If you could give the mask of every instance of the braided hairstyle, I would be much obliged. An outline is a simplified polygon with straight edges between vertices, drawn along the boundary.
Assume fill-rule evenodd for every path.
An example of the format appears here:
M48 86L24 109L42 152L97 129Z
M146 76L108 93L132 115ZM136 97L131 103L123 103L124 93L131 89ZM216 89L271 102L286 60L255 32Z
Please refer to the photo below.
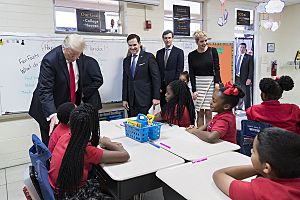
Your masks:
M282 97L283 91L288 91L294 88L294 82L290 76L281 76L279 79L275 80L271 78L265 78L261 79L260 84L259 82L259 87L261 91L265 95L262 100L266 101L269 100L278 100Z
M236 84L231 85L234 86L232 87L238 90L238 94L236 96L234 95L228 95L223 93L229 88L225 87L221 82L220 86L220 90L218 91L222 92L223 96L224 104L228 104L231 105L231 109L235 107L239 102L239 100L245 96L245 94L243 90L242 91L241 87Z
M78 190L81 179L82 181L84 166L84 156L87 145L91 138L91 142L93 146L97 146L99 143L99 136L100 138L99 129L99 124L97 114L97 112L92 105L85 103L87 104L82 104L73 110L70 117L71 137L63 158L57 179L57 185L59 192L59 194L63 194L65 192L73 192Z
M176 121L180 121L182 117L184 112L184 108L188 109L189 114L190 118L190 123L194 125L195 117L195 109L191 94L189 89L186 83L180 80L175 80L168 85L173 92L174 95L172 99L170 99L169 103L168 101L162 110L162 117L165 118L165 115L169 115L171 120L170 123L172 123ZM175 115L176 112L176 117Z

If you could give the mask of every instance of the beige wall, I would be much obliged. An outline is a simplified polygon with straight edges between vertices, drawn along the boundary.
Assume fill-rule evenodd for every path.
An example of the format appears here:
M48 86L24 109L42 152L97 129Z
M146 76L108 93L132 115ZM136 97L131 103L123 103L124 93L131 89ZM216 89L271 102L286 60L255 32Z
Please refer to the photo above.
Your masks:
M284 75L288 75L292 77L295 83L295 86L293 90L288 92L285 92L281 101L284 102L294 103L300 105L300 95L299 91L300 87L300 69L295 69L293 65L288 67L287 62L289 61L293 61L297 50L300 49L300 30L297 25L300 17L300 4L297 4L285 7L282 13L280 26L278 30L274 32L265 29L261 27L259 30L259 49L258 64L257 68L258 70L257 77L261 78L264 77L271 77L271 60L277 60L278 66L278 76ZM267 53L267 43L275 43L275 53Z
M20 32L43 33L48 34L53 32L54 28L53 7L52 0L0 0L0 32Z
M162 1L162 3L158 6L147 6L129 3L125 3L124 10L124 23L123 23L125 27L123 27L124 31L129 34L131 33L135 33L141 36L141 39L157 39L161 37L161 33L163 32L164 22L163 20L164 16L164 9L163 0ZM144 30L145 14L147 20L151 20L152 26L153 27L149 30Z
M285 102L294 103L300 105L300 68L295 69L294 66L288 66L287 63L289 61L293 61L295 57L297 50L300 50L300 30L299 26L300 12L300 3L295 5L286 7L282 16L280 29L278 30L279 36L279 42L277 46L276 50L278 50L279 70L278 69L279 75L288 75L292 77L295 83L295 87L292 91L284 93L282 101Z
M205 24L204 30L206 30L209 36L210 38L211 36L214 40L223 41L233 41L234 39L234 32L235 34L234 27L236 22L235 21L235 8L248 9L254 9L256 4L244 1L232 1L228 0L226 4L226 9L229 13L228 17L229 17L228 21L224 26L220 27L217 23L219 17L221 17L221 10L220 1L216 0L207 0L204 4L205 14L204 18Z

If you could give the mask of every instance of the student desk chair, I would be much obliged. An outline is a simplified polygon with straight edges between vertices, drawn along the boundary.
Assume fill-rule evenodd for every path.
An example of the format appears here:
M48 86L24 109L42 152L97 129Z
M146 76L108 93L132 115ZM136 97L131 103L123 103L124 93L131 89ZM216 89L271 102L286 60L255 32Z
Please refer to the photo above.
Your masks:
M221 200L230 199L218 189L214 182L212 178L213 173L217 170L223 168L231 166L251 164L250 158L239 153L235 152L227 152L225 153L219 154L208 158L208 159L201 162L192 163L192 162L166 169L160 170L156 173L157 177L164 182L163 186L164 198L166 200L182 200L186 199L191 200L208 199Z
M220 142L213 144L208 143L201 140L194 135L187 132L184 128L176 126L172 126L169 130L165 131L161 131L161 135L159 139L155 141L155 144L159 145L166 150L186 160L187 161L191 161L200 159L222 153L230 151L238 150L240 148L238 145L225 141L220 140Z
M123 200L128 199L134 195L155 189L161 187L162 185L161 181L155 176L156 171L166 168L184 163L184 160L180 158L175 155L168 152L161 148L156 147L148 143L140 143L136 141L126 137L113 140L115 142L120 142L129 153L130 155L130 159L128 162L119 164L102 164L99 166L97 166L97 174L107 187L109 191L115 198L119 200Z

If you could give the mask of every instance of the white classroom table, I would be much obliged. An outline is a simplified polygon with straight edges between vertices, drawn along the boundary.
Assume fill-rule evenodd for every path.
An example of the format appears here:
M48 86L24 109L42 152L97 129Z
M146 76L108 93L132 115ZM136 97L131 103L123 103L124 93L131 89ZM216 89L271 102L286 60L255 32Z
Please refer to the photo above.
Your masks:
M228 152L224 153L210 157L206 160L201 162L195 163L190 162L182 165L158 171L155 175L165 183L163 187L165 200L169 200L174 199L178 200L182 199L195 200L203 199L224 200L230 199L218 189L214 182L212 178L213 173L217 170L223 168L231 166L251 164L251 158L235 152Z
M121 126L111 122L112 121L100 121L100 136L103 137L103 136L107 137L111 139L118 139L116 138L126 137L125 132L125 128Z
M178 156L179 156L188 161L191 161L201 159L205 157L211 156L222 153L236 150L240 149L240 146L226 141L221 141L217 143L213 144L208 143L201 140L194 135L187 132L184 128L176 126L172 126L171 128L166 131L162 131L159 139L155 141L155 144L159 145L166 150L171 152Z
M120 164L101 164L102 169L101 175L105 179L109 189L116 199L128 199L132 196L136 194L141 193L157 188L161 187L161 183L155 175L156 171L166 168L185 163L183 159L161 148L158 148L148 143L140 143L132 139L125 137L112 140L115 142L120 142L128 152L130 155L130 161Z

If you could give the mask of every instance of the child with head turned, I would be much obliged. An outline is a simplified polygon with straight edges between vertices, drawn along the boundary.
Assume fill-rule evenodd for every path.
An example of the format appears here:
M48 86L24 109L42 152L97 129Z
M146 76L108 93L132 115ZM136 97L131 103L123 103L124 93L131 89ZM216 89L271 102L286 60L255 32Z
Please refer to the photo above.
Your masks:
M195 109L191 95L191 94L188 87L185 82L184 82L180 80L177 80L173 81L167 86L166 91L165 97L167 102L163 107L161 112L156 114L154 118L155 121L164 121L171 124L177 125L181 127L187 127L193 124L194 124L195 118Z
M293 200L300 199L300 136L291 132L275 127L263 129L255 138L253 145L253 152L251 156L252 165L249 165L230 167L218 170L213 175L214 181L218 188L232 199L237 200ZM243 181L243 179L258 175L257 178L251 180L251 182Z
M232 82L227 82L225 85L221 84L215 88L210 105L211 111L217 113L209 123L200 127L191 126L186 129L186 131L196 136L200 139L207 142L212 143L216 143L220 139L233 143L236 143L236 119L233 113L233 109L238 103L240 99L244 97L244 93L240 87L235 84L230 83Z
M280 103L279 100L282 97L283 91L288 91L294 88L294 83L292 78L288 76L282 76L279 78L274 79L270 78L264 78L260 81L259 86L261 93L261 97L263 101L261 104L255 105L247 109L246 114L248 119L250 120L262 122L270 124L273 126L281 128L295 133L300 135L300 111L299 106L294 104Z

